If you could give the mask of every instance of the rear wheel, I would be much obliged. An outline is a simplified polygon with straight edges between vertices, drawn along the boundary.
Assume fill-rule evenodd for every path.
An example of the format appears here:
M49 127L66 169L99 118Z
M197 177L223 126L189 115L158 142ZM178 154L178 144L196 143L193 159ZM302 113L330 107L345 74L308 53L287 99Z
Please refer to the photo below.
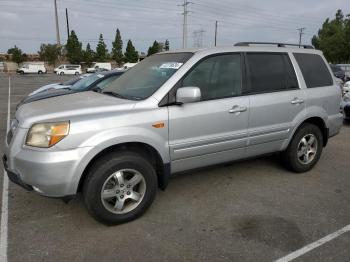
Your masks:
M40 69L38 72L38 74L42 74L43 73Z
M152 203L156 194L157 186L157 177L154 168L146 159L135 153L127 151L112 153L97 160L89 172L83 187L84 202L90 214L96 219L102 223L112 225L127 222L135 219L143 214Z
M79 76L79 72L75 72L76 77L78 74Z
M317 126L312 124L306 123L301 126L296 132L286 151L282 155L283 161L287 168L295 172L305 172L311 170L318 161L321 155L323 147L323 138L321 130Z

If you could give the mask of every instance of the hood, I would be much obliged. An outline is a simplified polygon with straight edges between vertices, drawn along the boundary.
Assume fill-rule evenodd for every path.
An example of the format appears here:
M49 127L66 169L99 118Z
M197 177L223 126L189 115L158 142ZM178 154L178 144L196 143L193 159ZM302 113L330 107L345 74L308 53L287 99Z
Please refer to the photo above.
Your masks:
M65 95L70 94L75 92L69 89L63 89L66 87L62 86L62 88L57 89L55 88L44 91L39 92L32 95L30 95L21 100L21 102L17 105L17 109L24 104L30 103L36 101L53 97Z
M40 122L66 121L78 116L82 115L86 116L90 114L106 114L111 112L126 111L133 109L136 101L122 99L90 91L75 93L67 95L52 97L48 99L39 100L34 102L22 105L16 113L16 118L19 122L19 126L23 128L29 128L33 123Z
M69 86L62 85L61 83L52 83L54 84L49 84L41 87L35 90L28 95L29 96L42 92L47 91L53 89L59 89L69 87Z

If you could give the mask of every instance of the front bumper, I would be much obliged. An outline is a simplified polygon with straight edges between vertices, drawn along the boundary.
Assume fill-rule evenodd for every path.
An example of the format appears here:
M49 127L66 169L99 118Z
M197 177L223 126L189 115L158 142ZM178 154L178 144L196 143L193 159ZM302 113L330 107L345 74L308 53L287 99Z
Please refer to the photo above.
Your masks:
M5 154L3 158L4 166L11 181L28 190L34 190L42 195L50 197L64 197L76 194L81 175L85 167L81 160L85 158L91 149L91 147L85 147L63 150L56 147L48 149L43 149L29 148L23 145L21 140L14 137L9 145L5 149ZM16 131L16 136L25 131L18 128Z

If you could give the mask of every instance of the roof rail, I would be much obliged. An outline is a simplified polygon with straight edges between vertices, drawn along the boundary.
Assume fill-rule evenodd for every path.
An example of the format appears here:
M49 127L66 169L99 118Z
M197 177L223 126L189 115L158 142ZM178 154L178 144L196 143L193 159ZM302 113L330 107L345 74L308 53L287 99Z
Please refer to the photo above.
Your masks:
M241 46L258 45L277 45L277 47L295 46L300 48L309 49L316 49L311 45L306 45L292 44L286 43L268 42L239 42L234 45L235 46Z

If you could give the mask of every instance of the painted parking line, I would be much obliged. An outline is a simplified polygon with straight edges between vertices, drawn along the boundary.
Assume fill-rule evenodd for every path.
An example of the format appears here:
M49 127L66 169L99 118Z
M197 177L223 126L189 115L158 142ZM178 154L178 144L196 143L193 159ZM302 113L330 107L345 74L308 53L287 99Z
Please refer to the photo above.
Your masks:
M285 256L275 261L276 262L287 262L299 257L312 250L336 238L345 233L349 232L350 230L350 224L341 229L322 238L312 243L308 244L308 245Z
M3 172L3 181L2 196L1 217L1 223L0 227L1 231L0 244L0 261L3 262L7 262L7 252L8 230L8 193L9 183L7 174L5 170ZM11 83L11 79L9 75L8 97L7 120L7 122L6 135L8 131L10 124L10 109Z

